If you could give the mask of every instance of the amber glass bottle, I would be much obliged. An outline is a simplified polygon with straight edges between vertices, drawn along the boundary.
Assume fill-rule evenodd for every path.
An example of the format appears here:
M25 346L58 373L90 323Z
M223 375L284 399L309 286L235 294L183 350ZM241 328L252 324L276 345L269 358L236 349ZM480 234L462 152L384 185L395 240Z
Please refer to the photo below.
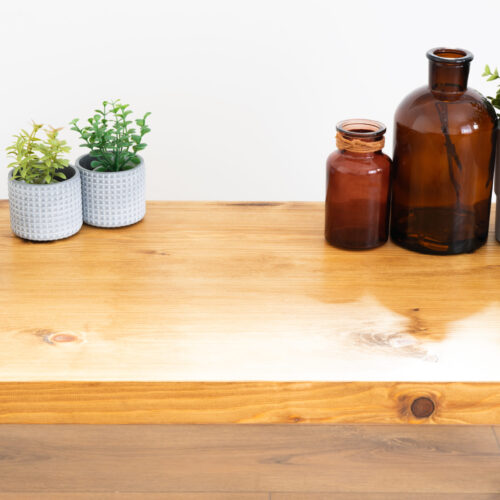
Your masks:
M429 61L429 85L418 89L405 98L396 111L391 228L391 238L400 245L417 252L439 254L454 254L474 251L487 240L493 176L497 118L492 106L484 97L474 90L466 88L472 54L466 50L438 48L430 50L427 54Z
M495 186L494 190L497 197L496 209L495 226L496 224L495 232L496 238L499 243L500 241L500 127L497 131L497 142L496 163L495 172L496 170L495 179Z
M385 126L379 122L368 120L346 120L337 125L337 150L327 158L327 187L325 209L325 238L332 245L349 249L367 249L379 246L388 240L388 226L391 159L383 153Z

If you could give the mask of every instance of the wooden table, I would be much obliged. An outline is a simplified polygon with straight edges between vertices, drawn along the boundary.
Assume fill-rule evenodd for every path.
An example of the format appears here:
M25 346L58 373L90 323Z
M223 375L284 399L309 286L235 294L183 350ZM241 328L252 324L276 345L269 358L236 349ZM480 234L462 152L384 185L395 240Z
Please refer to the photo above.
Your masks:
M331 248L323 239L323 203L149 203L146 219L133 227L109 230L84 226L79 234L67 240L40 244L14 238L8 225L8 205L4 200L0 207L0 423L17 424L282 424L286 423L339 424L500 424L500 247L491 234L487 245L474 254L447 257L418 255L389 244L373 251L351 252ZM499 451L493 438L489 464L500 467ZM22 437L34 426L11 426ZM121 431L109 425L109 433Z

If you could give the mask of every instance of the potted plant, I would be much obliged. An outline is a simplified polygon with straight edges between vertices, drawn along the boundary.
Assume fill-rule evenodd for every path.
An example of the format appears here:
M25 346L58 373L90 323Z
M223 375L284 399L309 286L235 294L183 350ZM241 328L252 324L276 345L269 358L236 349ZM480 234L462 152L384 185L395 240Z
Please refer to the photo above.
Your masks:
M495 182L495 194L497 195L496 212L496 238L500 243L500 204L498 200L500 196L500 129L499 127L497 134L496 161ZM486 65L483 76L487 78L487 81L492 81L500 79L498 69L492 72L489 66ZM498 85L496 95L494 96L488 96L488 98L492 104L496 109L500 110L500 85ZM497 114L500 118L500 113Z
M60 129L49 128L44 130L47 137L42 139L36 136L44 125L34 123L30 134L25 129L15 136L16 141L7 149L8 155L14 159L9 165L8 188L11 226L14 233L21 238L37 241L50 241L68 237L78 232L82 225L82 210L80 177L78 171L62 156L70 152L70 148L65 141L58 138Z
M128 104L121 104L119 100L109 102L104 100L101 109L97 109L92 117L88 119L89 125L79 128L77 118L71 122L72 130L78 132L83 142L82 147L88 148L90 152L79 157L76 162L76 168L80 171L82 186L83 219L86 224L102 227L120 227L136 223L144 217L146 208L145 197L145 168L143 158L137 154L146 148L146 144L142 142L143 136L150 131L146 123L149 112L145 114L143 118L134 120L137 128L133 128L133 122L128 118L131 113Z

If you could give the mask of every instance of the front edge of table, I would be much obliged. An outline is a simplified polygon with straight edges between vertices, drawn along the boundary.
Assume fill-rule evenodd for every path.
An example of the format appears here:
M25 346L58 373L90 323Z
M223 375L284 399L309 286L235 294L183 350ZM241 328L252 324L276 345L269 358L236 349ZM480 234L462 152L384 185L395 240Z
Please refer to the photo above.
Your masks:
M1 382L0 387L0 423L33 424L254 424L284 423L367 424L455 424L500 425L500 383L477 383L333 382L48 382ZM418 401L425 403L419 411Z

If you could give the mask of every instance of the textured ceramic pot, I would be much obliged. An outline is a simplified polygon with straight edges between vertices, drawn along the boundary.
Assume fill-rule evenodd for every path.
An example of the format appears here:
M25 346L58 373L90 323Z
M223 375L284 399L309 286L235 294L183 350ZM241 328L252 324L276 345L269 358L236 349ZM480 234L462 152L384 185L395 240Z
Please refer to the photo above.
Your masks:
M98 172L90 169L91 158L88 154L80 156L75 163L81 175L83 211L83 219L85 223L94 226L111 228L130 225L142 220L145 215L146 206L145 195L145 167L142 157L140 164L129 170L114 172Z
M73 235L79 231L82 225L82 205L80 176L78 170L70 166L61 171L67 175L67 180L51 184L29 184L23 181L12 179L13 170L8 173L8 187L11 230L18 236L25 239L36 241L51 241L66 238Z

